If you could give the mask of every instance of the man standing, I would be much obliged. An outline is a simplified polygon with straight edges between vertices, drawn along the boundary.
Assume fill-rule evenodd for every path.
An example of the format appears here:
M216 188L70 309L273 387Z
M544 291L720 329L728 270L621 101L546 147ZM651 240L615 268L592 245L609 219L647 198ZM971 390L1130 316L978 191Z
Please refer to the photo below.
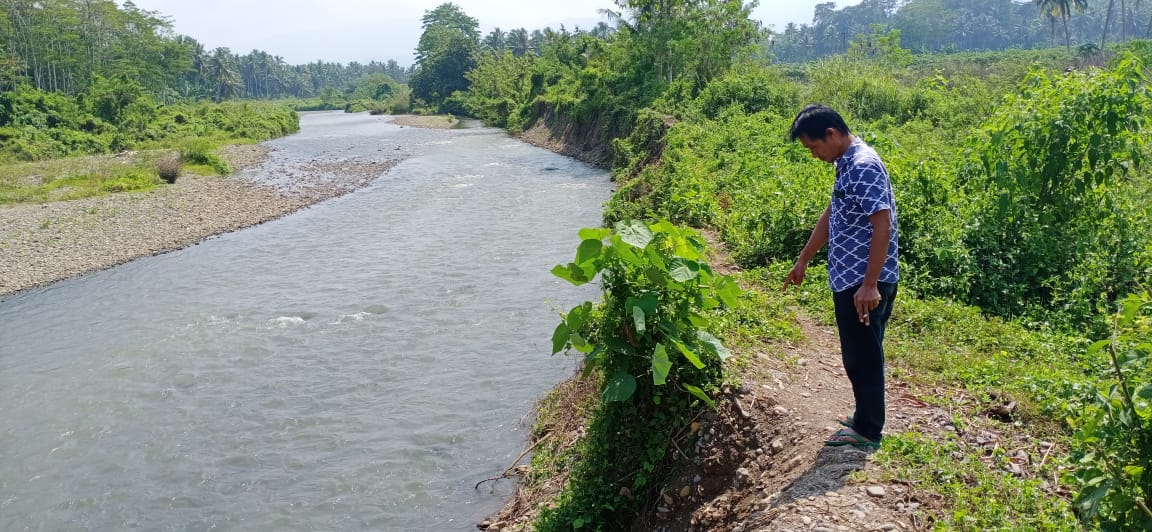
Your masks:
M809 261L825 243L829 243L828 268L844 366L853 389L856 406L853 416L837 419L844 427L825 441L828 446L879 447L885 420L885 395L883 338L896 293L899 274L897 255L897 212L889 176L884 165L874 149L852 134L842 117L835 110L819 105L809 105L801 111L792 124L790 135L792 140L799 140L815 158L835 165L835 182L829 207L825 210L787 278L783 289L803 283Z

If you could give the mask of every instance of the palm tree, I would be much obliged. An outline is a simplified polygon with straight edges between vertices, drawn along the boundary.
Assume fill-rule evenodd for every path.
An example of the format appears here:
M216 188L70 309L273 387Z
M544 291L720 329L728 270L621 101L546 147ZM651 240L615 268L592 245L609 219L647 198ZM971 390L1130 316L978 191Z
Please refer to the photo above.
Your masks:
M528 31L523 28L519 28L510 31L507 36L506 43L508 47L512 52L514 56L519 57L523 56L530 51L530 41Z
M498 53L502 53L504 51L506 44L506 33L502 31L499 27L496 27L483 39L482 44L485 49Z
M223 47L215 49L208 61L208 78L213 88L214 101L218 102L240 96L243 89L243 82L235 64L235 60L228 48Z
M1084 12L1087 7L1087 0L1035 0L1041 11L1052 19L1052 24L1058 18L1062 21L1064 30L1067 50L1070 51L1070 36L1068 26L1068 20L1073 9L1080 13Z

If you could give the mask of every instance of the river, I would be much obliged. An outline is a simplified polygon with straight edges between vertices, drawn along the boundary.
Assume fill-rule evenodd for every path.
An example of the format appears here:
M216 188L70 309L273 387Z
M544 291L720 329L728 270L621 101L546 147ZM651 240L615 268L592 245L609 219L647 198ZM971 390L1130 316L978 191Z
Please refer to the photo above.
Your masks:
M277 183L291 165L406 154L407 159L364 189L265 224L207 240L198 245L24 292L0 301L0 530L247 530L474 530L476 522L499 509L514 487L513 480L474 485L505 470L523 449L528 428L521 423L536 400L574 370L573 360L549 355L558 310L597 296L595 287L573 287L549 274L552 265L572 260L580 227L597 225L611 186L607 172L520 142L495 129L434 130L403 128L364 114L318 113L302 115L301 133L271 142L273 159L247 177Z

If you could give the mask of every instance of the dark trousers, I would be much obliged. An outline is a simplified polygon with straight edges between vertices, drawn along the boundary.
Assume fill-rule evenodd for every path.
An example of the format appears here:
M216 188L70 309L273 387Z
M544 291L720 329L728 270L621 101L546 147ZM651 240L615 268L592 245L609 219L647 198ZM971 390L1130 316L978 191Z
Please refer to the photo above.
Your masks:
M883 341L886 327L897 291L895 283L878 283L881 300L878 307L869 313L870 324L866 326L860 322L854 303L854 296L860 285L833 294L834 304L844 366L852 387L856 405L853 417L853 428L858 434L874 441L880 441L885 419L885 386Z

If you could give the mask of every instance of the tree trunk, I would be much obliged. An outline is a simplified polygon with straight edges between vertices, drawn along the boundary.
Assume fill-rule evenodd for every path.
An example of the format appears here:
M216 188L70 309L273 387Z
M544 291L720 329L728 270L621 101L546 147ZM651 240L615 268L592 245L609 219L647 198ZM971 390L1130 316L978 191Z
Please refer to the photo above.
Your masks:
M1107 34L1111 20L1115 0L1109 0L1105 23L1103 29L1100 47L1101 51L1105 50L1104 49Z
M1062 18L1065 36L1066 44L1066 49L1070 54L1070 35L1068 25L1068 20L1069 16L1065 13Z
M1128 17L1125 0L1120 0L1121 10L1121 42L1126 42L1126 33L1128 22Z

